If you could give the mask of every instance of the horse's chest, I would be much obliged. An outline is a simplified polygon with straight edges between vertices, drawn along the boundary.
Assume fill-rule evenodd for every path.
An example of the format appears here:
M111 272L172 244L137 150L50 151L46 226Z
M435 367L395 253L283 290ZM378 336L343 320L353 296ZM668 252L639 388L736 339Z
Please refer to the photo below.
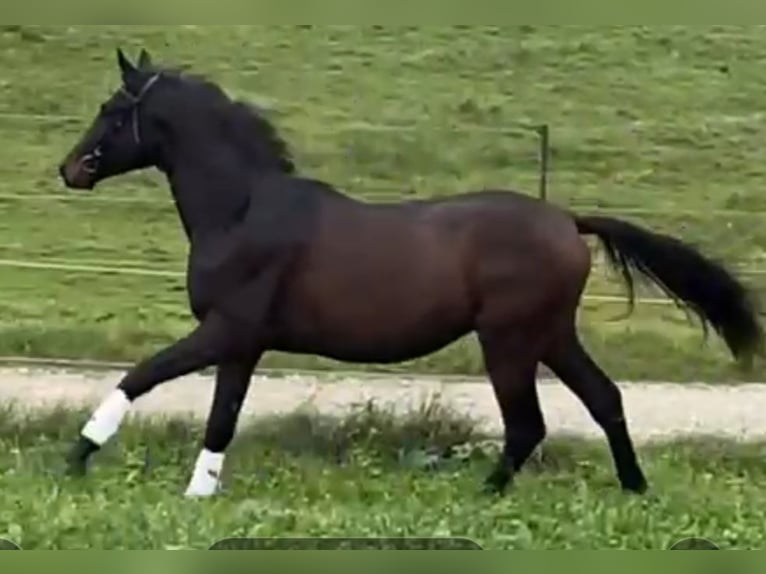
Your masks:
M204 316L244 280L247 267L246 262L242 257L241 250L234 242L219 241L202 246L193 248L190 254L187 275L187 288L191 310L198 319Z
M193 248L190 254L187 277L187 287L191 309L195 316L199 319L215 308L235 308L237 313L249 313L249 309L240 309L236 306L240 303L246 303L248 298L253 299L253 304L257 306L260 300L272 298L273 285L269 278L279 277L291 255L290 245L271 241L269 237L262 241L258 236L250 237L242 233L232 233L217 237Z
M214 305L219 296L220 288L208 281L204 280L197 274L190 274L188 280L188 286L187 288L190 308L195 317L200 320L206 315Z

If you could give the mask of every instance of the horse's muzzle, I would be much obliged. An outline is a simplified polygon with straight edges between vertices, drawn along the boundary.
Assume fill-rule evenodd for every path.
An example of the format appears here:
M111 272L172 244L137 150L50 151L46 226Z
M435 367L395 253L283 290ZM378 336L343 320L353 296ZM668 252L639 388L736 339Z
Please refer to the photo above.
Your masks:
M90 156L84 156L81 158L68 161L59 166L59 174L66 186L71 189L82 190L92 190L95 184L94 171L95 173L94 165L90 163Z

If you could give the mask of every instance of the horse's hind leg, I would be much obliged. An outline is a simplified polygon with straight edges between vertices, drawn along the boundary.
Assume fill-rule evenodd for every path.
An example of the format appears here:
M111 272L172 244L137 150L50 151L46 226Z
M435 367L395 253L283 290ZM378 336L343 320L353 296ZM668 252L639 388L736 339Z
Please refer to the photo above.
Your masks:
M572 324L556 342L543 361L567 387L571 389L585 405L591 415L604 431L608 440L619 479L623 489L641 494L647 490L647 483L639 464L629 432L623 408L621 392L617 386L599 367L583 347Z
M504 448L496 467L485 483L489 491L502 494L516 473L520 470L535 449L545 437L546 430L537 392L536 384L537 356L533 351L534 345L527 333L517 329L511 330L486 330L478 332L486 368L493 387L505 427Z

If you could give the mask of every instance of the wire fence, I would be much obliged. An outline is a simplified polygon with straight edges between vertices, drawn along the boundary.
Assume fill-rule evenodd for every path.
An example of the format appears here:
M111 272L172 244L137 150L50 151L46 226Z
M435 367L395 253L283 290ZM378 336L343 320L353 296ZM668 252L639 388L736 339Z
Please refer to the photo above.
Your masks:
M402 123L398 124L392 123L349 120L336 121L347 116L329 113L323 118L332 123L332 129L340 131L395 132L414 132L421 128L416 125ZM464 123L441 126L445 130L452 130L459 129L466 132L475 132L493 134L523 134L537 131L543 126L537 123L521 121L508 125L487 125L471 123ZM45 114L7 111L0 110L0 121L7 120L26 122L59 123L75 123L79 124L90 120L85 116L66 114Z
M540 174L539 193L542 198L547 199L550 184L548 175L551 156L550 147L551 135L549 125L530 122L519 122L511 125L496 126L468 123L440 126L445 131L481 132L502 135L535 133L539 139L539 150ZM673 208L649 208L633 205L604 205L577 203L570 206L579 210L640 216L663 215L693 216L703 214L707 216L742 218L757 218L766 217L766 212L741 209L707 209L703 211ZM70 194L0 193L0 200L12 201L61 201L74 203L137 204L174 208L171 200L159 200L155 197L78 195ZM412 132L423 128L418 125L346 120L332 122L333 129L341 131L396 132ZM87 117L71 114L35 113L7 111L0 110L0 120L15 120L25 122L52 122L79 123L87 121ZM728 116L717 119L715 123L751 126L766 119L766 114L756 113L748 115L732 117ZM365 190L365 198L374 201L386 201L402 199L402 193L369 186ZM625 123L624 129L649 128L665 124L642 120ZM578 129L579 136L615 130L607 127L589 127L586 133ZM326 112L328 121L346 117L339 113ZM429 124L428 130L437 129Z
M133 261L129 266L118 260L111 261L85 262L74 259L55 260L0 258L0 267L35 270L56 271L102 275L126 275L183 279L185 271L152 268L153 263L148 261ZM545 200L549 199L549 176L552 134L549 125L529 122L520 122L509 126L491 126L465 123L458 126L447 126L443 129L482 132L492 134L514 134L535 133L538 139L539 183L538 195ZM53 201L88 204L130 204L159 206L163 208L176 209L172 199L160 200L156 197L136 196L108 196L65 194L21 193L0 193L0 201L30 202ZM623 215L650 216L660 213L681 216L694 216L702 213L694 210L663 210L632 206L613 206L578 204L573 206L580 212L618 213ZM0 110L0 121L7 120L27 122L53 122L74 123L84 121L83 117L70 114L35 114ZM332 127L337 130L353 130L375 132L404 132L418 130L419 126L376 123L360 121L335 122ZM763 218L766 213L754 211L730 209L704 210L706 216L737 218ZM609 303L626 301L624 297L598 294L589 294L584 297L588 301ZM394 193L368 193L366 189L365 198L372 201L385 201L401 199L403 195ZM640 302L652 305L675 305L671 300L660 298L639 298ZM742 268L740 272L752 275L766 274L766 269L752 269ZM743 124L762 120L763 116L740 118ZM650 127L648 122L632 122L631 127ZM732 123L737 118L729 118L728 123Z
M45 201L50 202L57 201L70 203L95 204L136 204L144 206L152 206L170 209L175 209L175 205L170 198L165 199L154 196L149 197L145 196L87 195L82 194L0 193L0 201L37 202ZM685 216L691 217L701 215L725 218L725 217L752 219L766 218L766 212L750 210L722 209L710 209L703 211L698 210L670 208L666 209L637 207L631 206L602 205L583 203L577 203L570 206L574 209L585 212L611 213L625 215L648 216L656 215ZM365 198L372 201L388 201L401 200L404 196L400 193L373 193L365 193Z
M98 275L125 275L182 279L187 275L182 271L153 269L145 267L137 267L81 264L73 262L69 263L59 262L49 262L10 259L0 259L0 267L54 271L62 271L93 274ZM613 303L621 303L626 301L624 297L605 295L586 295L585 300L596 302ZM638 298L643 303L657 305L675 305L670 300L654 298Z
M342 111L326 110L321 115L321 120L331 122L335 129L362 129L368 131L415 131L420 127L407 123L393 123L358 121L348 121L346 116ZM48 122L85 122L89 120L86 114L62 113L47 113L24 112L0 109L0 121L5 120ZM751 129L758 124L766 122L766 112L755 112L750 114L734 115L706 116L699 124L699 128L707 128L721 126L747 127ZM509 131L532 130L539 126L539 122L527 121L520 121L511 126L488 125L466 122L462 122L458 125L445 126L445 129L459 128L464 131L473 131L489 133L508 133ZM619 128L633 132L667 127L667 122L645 119L625 120ZM618 129L611 125L594 125L587 128L587 135L597 135L607 133L613 133ZM282 101L279 106L285 109L302 109L303 102ZM578 134L584 134L583 130L578 127ZM261 105L268 112L269 105Z

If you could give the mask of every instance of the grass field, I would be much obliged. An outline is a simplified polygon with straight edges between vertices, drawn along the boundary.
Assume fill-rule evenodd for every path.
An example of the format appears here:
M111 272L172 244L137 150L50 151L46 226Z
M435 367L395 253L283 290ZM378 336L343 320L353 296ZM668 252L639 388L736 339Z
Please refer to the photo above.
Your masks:
M639 451L654 490L644 498L620 493L604 443L557 440L546 444L542 457L534 459L505 498L489 497L480 491L481 482L493 462L496 445L475 432L470 422L452 415L436 404L403 419L392 419L386 412L370 408L342 420L320 418L308 412L260 423L243 430L230 454L225 474L226 494L211 501L188 501L182 497L201 429L184 421L137 422L124 427L119 439L95 459L92 474L82 482L61 478L62 455L84 416L64 412L30 417L9 410L0 420L0 538L10 538L26 549L117 549L206 548L228 537L469 537L487 549L665 549L681 538L704 536L724 548L755 549L764 546L763 517L764 445L733 445L714 440L649 446ZM434 455L447 447L458 445L451 460Z
M232 93L269 108L292 144L302 172L326 179L355 196L384 201L498 186L538 192L537 136L518 125L548 123L552 131L551 200L584 212L607 212L688 239L737 268L754 287L763 288L765 229L762 225L764 168L761 156L764 128L762 98L766 69L766 29L762 26L584 27L580 26L444 27L183 26L0 26L0 131L6 144L0 148L0 260L183 272L186 246L165 185L154 173L134 175L105 185L90 197L66 197L54 168L117 80L114 47L149 48L158 60L186 65L219 81ZM0 355L134 360L184 333L191 325L181 278L3 267L0 287ZM580 321L591 351L614 377L675 380L765 379L763 364L750 374L737 373L717 341L705 345L698 328L672 307L643 304L629 320L621 319L624 302L586 302ZM482 366L472 338L434 356L398 368L430 372L478 373ZM336 364L314 358L268 355L266 366L335 368ZM589 286L589 295L622 295L622 288L598 267Z

